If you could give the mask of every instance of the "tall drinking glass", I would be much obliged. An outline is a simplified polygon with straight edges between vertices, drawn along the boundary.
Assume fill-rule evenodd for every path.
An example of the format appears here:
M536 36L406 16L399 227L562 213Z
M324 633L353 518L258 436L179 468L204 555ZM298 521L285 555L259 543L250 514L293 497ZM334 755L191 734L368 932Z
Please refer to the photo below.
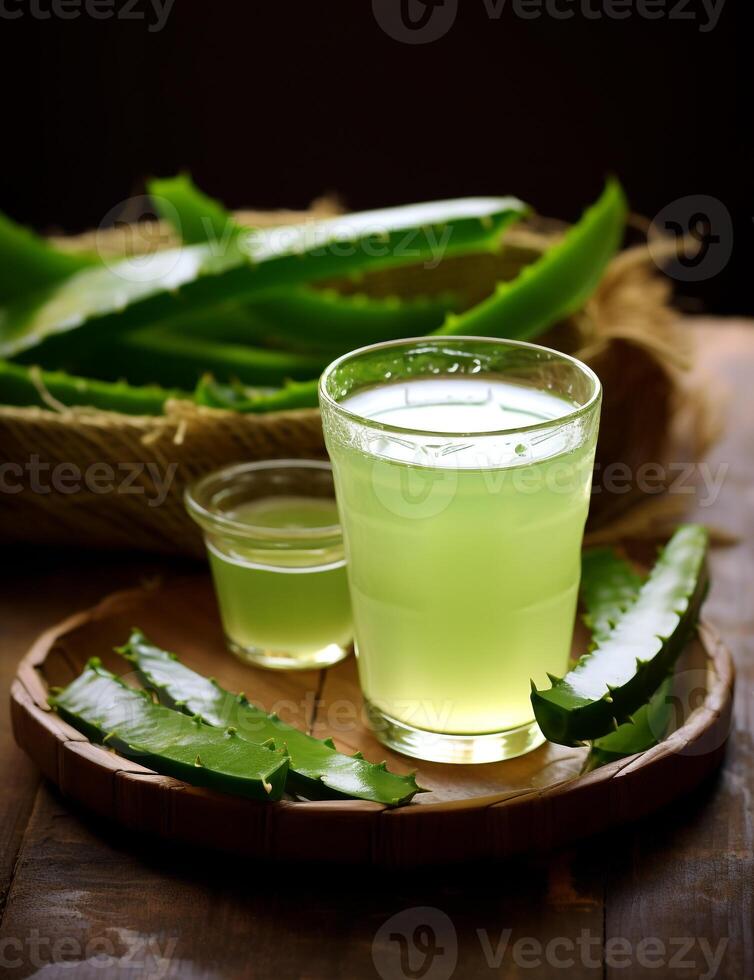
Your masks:
M370 720L381 741L407 755L444 762L488 762L514 757L542 743L530 702L530 680L543 687L549 672L561 676L567 667L579 585L581 540L588 509L601 397L600 381L587 366L564 354L531 344L482 338L437 336L373 345L343 356L328 367L321 378L320 403L344 535L360 680Z

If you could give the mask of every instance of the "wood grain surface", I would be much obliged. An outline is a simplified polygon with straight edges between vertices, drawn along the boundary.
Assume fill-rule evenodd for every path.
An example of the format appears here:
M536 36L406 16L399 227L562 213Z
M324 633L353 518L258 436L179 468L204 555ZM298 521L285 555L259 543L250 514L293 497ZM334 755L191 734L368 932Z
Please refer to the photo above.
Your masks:
M736 544L713 551L713 586L705 613L719 626L737 661L738 686L732 736L721 773L681 803L631 826L548 855L467 870L367 875L325 867L315 871L294 864L282 870L129 835L113 824L63 801L12 741L6 699L0 700L0 761L4 783L0 798L0 973L12 977L126 977L381 978L598 977L746 978L754 975L753 909L754 851L751 799L754 771L752 688L754 684L754 606L751 601L754 558L754 332L751 324L707 320L695 326L703 371L727 387L727 432L707 461L725 479L712 504L701 491L689 499L698 517L738 537ZM183 574L190 567L144 560L4 549L0 606L0 682L7 691L17 663L39 631L118 588L130 587L153 575Z

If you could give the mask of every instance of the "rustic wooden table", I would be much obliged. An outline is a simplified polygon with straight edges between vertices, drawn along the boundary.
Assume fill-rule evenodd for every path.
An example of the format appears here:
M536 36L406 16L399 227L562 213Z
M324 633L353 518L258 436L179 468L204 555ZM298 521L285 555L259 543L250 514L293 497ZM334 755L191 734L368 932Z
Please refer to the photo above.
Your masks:
M726 476L718 500L698 510L701 518L740 536L740 544L715 550L712 560L714 585L706 610L732 648L739 669L735 721L723 772L694 796L653 818L569 850L497 867L381 876L331 868L261 867L131 837L73 808L45 783L12 740L5 696L0 707L0 975L91 978L120 977L393 978L582 977L754 978L754 939L752 933L754 737L754 607L750 585L754 577L754 326L708 319L696 326L701 365L729 388L727 433L708 461ZM0 686L7 691L16 664L38 631L115 589L180 566L142 560L4 549L0 594Z

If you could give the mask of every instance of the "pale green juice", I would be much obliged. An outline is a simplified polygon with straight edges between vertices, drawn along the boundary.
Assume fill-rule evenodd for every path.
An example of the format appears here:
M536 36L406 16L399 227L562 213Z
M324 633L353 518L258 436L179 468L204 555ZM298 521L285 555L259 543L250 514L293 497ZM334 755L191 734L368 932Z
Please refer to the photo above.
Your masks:
M299 656L308 663L321 651L323 664L333 657L327 651L334 646L345 647L352 641L352 623L344 559L325 560L323 564L312 564L312 555L295 551L265 552L223 539L207 540L208 553L225 632L236 648L284 652L287 661ZM287 496L275 496L241 504L225 516L253 527L283 529L324 528L340 523L335 502L329 499Z
M342 408L361 417L423 433L419 439L396 430L375 434L366 445L330 436L328 446L333 464L347 554L361 687L368 701L394 720L427 731L460 735L498 732L531 723L530 680L546 686L548 672L563 675L568 661L580 573L580 547L588 508L594 452L593 440L586 447L560 430L528 433L450 439L426 433L489 433L547 422L575 412L575 404L544 391L494 380L462 376L411 380L364 389L342 401Z

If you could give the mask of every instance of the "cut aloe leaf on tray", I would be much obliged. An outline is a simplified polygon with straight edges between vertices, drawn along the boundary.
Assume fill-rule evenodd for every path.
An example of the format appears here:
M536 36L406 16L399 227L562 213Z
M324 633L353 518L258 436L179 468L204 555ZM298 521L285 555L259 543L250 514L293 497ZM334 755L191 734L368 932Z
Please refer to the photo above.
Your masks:
M594 548L583 551L580 591L585 623L591 628L593 645L602 642L607 638L621 618L637 599L644 579L627 560L621 557L611 548ZM592 741L584 769L590 771L610 762L645 751L660 741L666 733L670 721L672 705L669 696L672 685L672 676L668 676L647 702L631 715L629 720L607 735Z
M524 340L534 337L557 321L581 308L597 286L609 262L620 246L624 231L627 210L625 196L617 180L609 180L602 195L566 233L562 240L545 252L542 257L522 269L514 279L500 283L490 297L461 314L450 314L438 333L477 336L493 336Z
M389 772L384 764L373 764L358 756L354 757L339 753L331 742L317 739L281 721L276 715L267 713L251 704L245 696L233 694L182 664L175 656L151 644L141 632L135 629L126 645L119 650L136 668L146 686L154 690L164 702L223 730L231 726L241 739L247 739L256 744L272 739L276 745L284 745L290 757L288 789L311 799L351 797L393 806L408 802L420 789L413 775L405 776Z
M90 661L81 675L63 690L50 696L50 704L59 715L85 735L158 772L197 785L258 800L278 800L283 793L288 769L288 758L283 748L265 747L240 738L235 732L211 727L200 720L153 703L147 692L131 689L94 659Z
M685 525L678 529L664 549L634 602L620 618L613 629L561 679L555 679L550 689L539 690L533 687L531 698L535 716L543 733L549 740L567 745L575 745L607 735L623 723L649 699L666 677L695 629L700 608L707 590L706 558L707 536L705 529L697 525Z
M582 552L581 567L580 598L585 612L584 619L592 634L592 642L596 644L605 640L621 617L635 601L645 579L630 562L620 556L611 548L592 548Z
M605 764L643 752L655 745L665 737L672 718L673 704L671 696L673 683L673 678L670 674L660 685L651 697L649 702L632 714L630 722L620 725L617 730L591 742L589 754L584 766L584 771L591 771Z
M513 198L469 198L366 212L248 233L241 248L218 249L216 243L188 245L81 271L40 293L22 297L0 310L0 358L17 356L43 343L51 352L86 344L108 332L132 329L235 298L251 298L281 287L352 274L368 269L439 260L450 255L496 248L506 227L525 213L525 205Z

